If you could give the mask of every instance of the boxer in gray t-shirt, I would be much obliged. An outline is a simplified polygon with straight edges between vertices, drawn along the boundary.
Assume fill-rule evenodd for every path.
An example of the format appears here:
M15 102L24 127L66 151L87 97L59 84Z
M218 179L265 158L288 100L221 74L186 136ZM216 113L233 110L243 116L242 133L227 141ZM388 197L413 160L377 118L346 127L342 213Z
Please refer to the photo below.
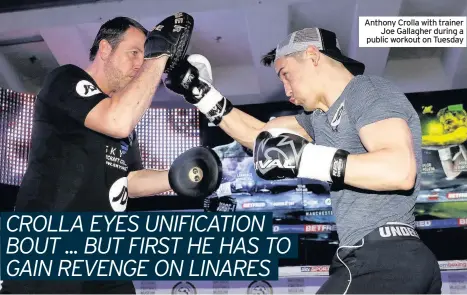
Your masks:
M417 175L421 168L422 161L421 150L421 129L418 115L404 95L385 79L370 76L357 76L351 80L340 96L326 113L318 109L311 114L301 114L296 117L298 122L310 135L313 139L315 144L339 148L347 151L351 154L365 154L367 150L360 137L360 132L364 132L365 126L382 120L397 118L401 119L407 124L410 131L410 138L405 138L413 143L413 156L416 162ZM378 192L345 187L341 190L331 191L332 208L336 219L338 235L340 240L340 245L347 245L352 246L377 227L384 225L388 222L401 222L411 226L415 225L413 211L420 185L420 178L416 177L411 189L407 191L382 191ZM380 130L381 134L391 141L393 136L389 130ZM400 182L402 187L404 179L400 178ZM384 169L379 173L385 173Z
M212 72L208 59L199 55L190 55L181 68L169 75L166 84L172 90L184 96L187 101L193 104L214 124L218 126L238 142L254 151L255 170L259 177L271 180L286 178L305 178L329 182L331 186L331 199L340 245L331 263L329 279L317 293L441 293L441 278L438 264L434 255L419 238L414 226L413 210L419 190L421 165L421 130L418 116L405 95L388 81L382 78L364 75L364 64L342 55L335 34L324 29L308 28L291 34L262 60L267 65L274 64L275 71L282 83L291 103L302 106L308 113L295 116L280 117L264 123L237 109L212 84Z

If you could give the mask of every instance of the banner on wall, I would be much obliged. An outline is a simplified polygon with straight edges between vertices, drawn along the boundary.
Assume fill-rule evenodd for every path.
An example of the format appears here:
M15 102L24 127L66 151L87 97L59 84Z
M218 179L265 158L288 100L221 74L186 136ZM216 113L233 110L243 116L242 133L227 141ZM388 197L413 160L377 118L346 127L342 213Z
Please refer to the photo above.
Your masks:
M421 189L417 203L416 212L419 217L426 216L433 218L444 218L467 217L467 176L467 106L463 101L463 96L448 96L449 92L436 92L431 94L408 96L419 116L421 124L423 161L421 184Z

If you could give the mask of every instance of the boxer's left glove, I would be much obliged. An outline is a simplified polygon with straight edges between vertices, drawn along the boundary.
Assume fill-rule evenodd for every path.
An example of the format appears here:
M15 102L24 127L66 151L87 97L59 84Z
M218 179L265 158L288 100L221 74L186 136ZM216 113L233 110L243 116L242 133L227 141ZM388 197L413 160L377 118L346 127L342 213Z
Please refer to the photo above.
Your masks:
M259 177L268 180L275 180L285 178L306 178L328 182L338 187L344 185L345 170L348 152L340 149L312 144L299 135L285 129L271 129L262 132L257 136L254 147L254 163L256 172Z
M194 23L193 16L183 12L179 12L166 18L156 26L147 35L144 50L144 58L147 59L157 58L161 56L169 56L164 72L168 73L174 69L185 56L192 34Z
M233 108L231 102L222 95L212 84L213 79L211 67L209 61L203 56L198 54L194 54L189 56L178 65L176 69L169 73L164 81L166 87L177 94L182 95L186 101L196 106L207 118L211 122L218 126L222 120L223 116L227 115Z

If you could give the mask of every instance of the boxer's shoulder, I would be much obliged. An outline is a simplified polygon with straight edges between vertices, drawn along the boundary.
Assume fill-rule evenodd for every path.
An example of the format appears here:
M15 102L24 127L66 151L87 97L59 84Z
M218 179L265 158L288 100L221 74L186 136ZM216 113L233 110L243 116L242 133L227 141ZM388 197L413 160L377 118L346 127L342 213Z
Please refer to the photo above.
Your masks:
M372 75L359 75L354 78L349 85L349 93L356 94L351 96L356 99L362 96L372 96L390 93L397 95L403 94L403 92L391 81L383 77Z
M352 114L359 114L362 112L386 112L388 108L393 108L395 104L405 109L408 102L407 98L403 92L393 83L387 79L382 77L369 75L358 75L349 84L345 91L345 97L347 110Z

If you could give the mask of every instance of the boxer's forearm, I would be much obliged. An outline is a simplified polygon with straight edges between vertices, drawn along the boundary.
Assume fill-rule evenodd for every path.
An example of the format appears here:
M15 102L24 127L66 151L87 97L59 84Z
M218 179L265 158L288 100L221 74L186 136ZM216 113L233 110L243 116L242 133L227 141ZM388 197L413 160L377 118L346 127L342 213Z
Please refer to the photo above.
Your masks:
M247 125L258 130L261 130L265 128L266 124L267 123L263 122L252 116L247 113L241 111L237 109L235 109L241 116L242 121Z
M382 150L361 154L353 154L348 156L346 165L345 176L345 183L358 188L379 191L406 190L412 189L414 185L416 176L416 163L412 153L407 151L392 149L382 149Z
M164 170L165 171L145 169L144 170L134 171L129 173L128 178L128 193L131 198L150 196L171 190L168 178L168 171Z
M278 117L265 123L251 116L244 112L234 108L228 115L224 116L219 126L221 128L230 136L239 143L248 148L253 149L256 138L261 131L276 128L284 128L296 132L311 142L313 140L302 126L298 122L294 116L286 116Z
M108 124L112 124L118 126L128 134L133 131L135 127L150 105L153 97L158 86L168 58L164 56L156 59L146 60L143 64L137 75L128 85L121 90L113 94L112 96L108 114Z
M237 109L238 108L233 108L230 113L223 117L219 127L231 137L242 145L248 148L253 149L254 143L256 138L260 131L266 124Z

